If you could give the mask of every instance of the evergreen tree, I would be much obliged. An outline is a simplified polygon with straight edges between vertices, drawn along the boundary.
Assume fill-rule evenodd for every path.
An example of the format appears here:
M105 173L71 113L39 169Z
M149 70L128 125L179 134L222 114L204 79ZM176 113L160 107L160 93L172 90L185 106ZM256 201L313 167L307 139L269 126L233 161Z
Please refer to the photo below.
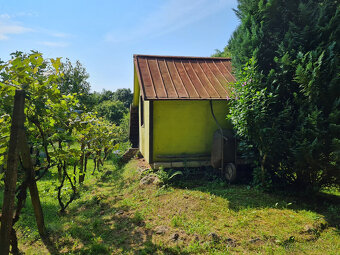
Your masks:
M228 47L231 53L238 82L235 86L237 100L232 101L231 116L240 139L243 150L256 162L255 180L262 184L278 183L316 190L329 185L340 185L340 67L339 63L340 51L340 9L338 0L240 0L236 13L241 22L229 42Z

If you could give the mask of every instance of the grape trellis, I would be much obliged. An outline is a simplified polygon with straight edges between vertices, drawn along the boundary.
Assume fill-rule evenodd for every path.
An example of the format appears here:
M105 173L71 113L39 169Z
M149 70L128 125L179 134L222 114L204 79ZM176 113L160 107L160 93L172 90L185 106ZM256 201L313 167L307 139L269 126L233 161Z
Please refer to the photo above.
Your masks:
M104 119L98 118L95 114L78 110L79 102L75 94L63 95L58 88L58 83L63 75L59 70L61 58L44 60L41 53L33 52L28 54L18 53L12 54L12 60L0 64L0 177L5 180L5 192L2 216L0 243L5 249L3 254L7 254L11 244L13 253L18 253L16 234L13 226L18 220L29 188L40 234L42 237L46 234L37 186L36 182L54 167L58 170L58 179L56 183L57 197L60 207L60 213L64 213L69 204L80 195L79 186L83 183L88 172L87 166L90 158L94 160L94 168L92 172L99 171L104 162L113 150L117 149L119 128ZM13 202L16 195L17 203ZM14 218L11 217L15 211Z

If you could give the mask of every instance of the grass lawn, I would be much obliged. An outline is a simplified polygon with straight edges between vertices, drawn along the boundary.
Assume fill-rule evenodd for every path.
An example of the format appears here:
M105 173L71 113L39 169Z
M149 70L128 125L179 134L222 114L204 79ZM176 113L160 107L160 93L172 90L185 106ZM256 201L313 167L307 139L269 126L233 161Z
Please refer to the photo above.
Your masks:
M28 254L195 254L340 254L340 194L331 195L329 190L319 196L303 199L264 193L245 185L227 185L211 174L198 169L196 174L188 174L178 179L172 187L162 188L154 184L140 184L142 164L140 160L133 160L120 169L107 163L102 172L86 180L83 190L83 195L72 204L65 216L59 216L56 191L50 183L56 181L56 175L49 175L38 183L47 227L50 234L49 239L42 241L39 237L35 224L32 208L28 201L17 227L21 252Z

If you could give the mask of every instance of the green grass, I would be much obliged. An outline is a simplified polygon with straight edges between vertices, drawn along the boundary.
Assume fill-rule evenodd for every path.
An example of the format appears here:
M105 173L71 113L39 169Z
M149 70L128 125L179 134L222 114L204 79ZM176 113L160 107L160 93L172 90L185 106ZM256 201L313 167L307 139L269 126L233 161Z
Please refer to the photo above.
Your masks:
M118 168L107 162L101 172L93 176L89 175L82 190L82 196L72 203L65 216L58 215L58 204L56 198L56 192L52 183L56 181L56 174L50 174L38 182L47 227L50 234L48 240L41 241L36 228L32 208L28 200L21 218L16 227L18 230L20 249L27 254L196 254L337 254L340 249L340 196L336 192L328 191L316 197L306 198L291 197L261 192L246 185L227 185L206 170L184 172L183 176L178 176L170 188L161 188L155 185L140 185L139 161L133 160L122 168ZM161 226L165 229L164 233L156 233ZM173 239L174 233L178 233L178 240Z

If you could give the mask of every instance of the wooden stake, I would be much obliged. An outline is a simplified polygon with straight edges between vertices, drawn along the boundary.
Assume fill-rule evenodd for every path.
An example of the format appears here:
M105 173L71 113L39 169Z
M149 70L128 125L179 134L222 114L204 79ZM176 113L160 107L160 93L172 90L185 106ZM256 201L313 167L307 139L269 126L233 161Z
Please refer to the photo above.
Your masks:
M17 179L18 163L18 152L19 130L24 124L24 107L25 95L24 90L16 90L14 101L14 106L12 118L10 139L7 164L7 168L5 174L5 186L3 202L2 215L1 219L0 242L0 255L8 255L9 251L11 235L12 228L14 207L16 186Z
M38 230L41 237L44 237L46 232L44 222L44 218L42 209L39 196L37 185L35 179L35 174L30 153L30 150L24 128L23 126L20 131L20 143L19 143L21 159L22 159L22 164L27 176L28 180L29 180L28 185L31 197L31 199L36 219Z

